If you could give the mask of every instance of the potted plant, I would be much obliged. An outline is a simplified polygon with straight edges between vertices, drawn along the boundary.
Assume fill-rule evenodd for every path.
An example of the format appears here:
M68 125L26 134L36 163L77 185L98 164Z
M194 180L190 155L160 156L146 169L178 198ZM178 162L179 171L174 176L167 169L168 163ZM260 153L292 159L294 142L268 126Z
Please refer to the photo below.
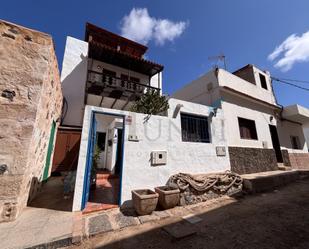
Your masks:
M132 193L132 199L134 208L138 215L144 215L151 214L155 209L157 205L159 195L155 192L149 189L141 189L139 190L133 190Z
M95 147L95 150L93 156L93 161L91 171L90 188L94 190L95 188L96 190L97 170L98 164L100 157L101 150L97 144Z
M169 186L161 186L155 188L155 193L156 191L159 195L159 205L165 209L169 209L174 207L177 205L178 205L180 197L180 191L178 188L174 188Z

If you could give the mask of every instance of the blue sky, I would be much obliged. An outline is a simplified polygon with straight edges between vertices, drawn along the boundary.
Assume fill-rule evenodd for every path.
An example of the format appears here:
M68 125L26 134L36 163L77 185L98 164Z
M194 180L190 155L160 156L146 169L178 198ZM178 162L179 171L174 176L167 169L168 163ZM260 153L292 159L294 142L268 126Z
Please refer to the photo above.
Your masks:
M83 40L84 36L85 21L90 22L119 34L123 31L124 16L128 16L133 8L146 8L150 17L158 23L159 20L168 20L174 24L184 23L180 34L176 32L174 36L170 37L171 33L165 35L166 40L161 41L155 33L146 39L148 49L147 58L165 66L163 78L164 92L170 94L185 84L211 69L212 64L207 57L223 53L226 57L228 71L233 71L249 63L254 64L260 68L268 70L275 76L283 78L299 79L309 81L309 65L308 58L303 56L306 52L309 58L309 41L303 34L309 31L309 1L305 0L292 1L286 0L255 0L249 1L243 0L207 1L203 0L187 1L162 0L150 1L117 1L92 1L66 0L42 1L36 0L20 1L10 0L1 3L0 18L28 27L51 34L54 39L58 60L61 66L66 36L69 35ZM309 108L309 92L298 89L278 83L274 83L274 88L280 104L285 105L298 103ZM279 68L273 67L280 57L273 62L267 59L273 50L293 34L297 34L282 46L283 51L290 55L282 61L284 65ZM309 84L299 84L309 89Z

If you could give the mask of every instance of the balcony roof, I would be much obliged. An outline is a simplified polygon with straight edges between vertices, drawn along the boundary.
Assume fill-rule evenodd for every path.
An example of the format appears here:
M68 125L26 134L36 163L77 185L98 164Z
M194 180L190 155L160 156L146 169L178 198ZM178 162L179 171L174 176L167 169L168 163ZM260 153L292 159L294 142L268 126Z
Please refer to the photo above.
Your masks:
M140 57L140 58L144 55L148 48L147 47L143 45L116 34L104 29L87 22L86 24L85 41L88 42L92 40L98 42L107 46L115 49L119 48L122 52L129 54L133 56Z
M94 59L98 60L114 65L147 75L152 76L162 71L164 67L161 65L144 59L140 57L131 55L120 50L115 49L90 39L89 44L89 48L88 57Z

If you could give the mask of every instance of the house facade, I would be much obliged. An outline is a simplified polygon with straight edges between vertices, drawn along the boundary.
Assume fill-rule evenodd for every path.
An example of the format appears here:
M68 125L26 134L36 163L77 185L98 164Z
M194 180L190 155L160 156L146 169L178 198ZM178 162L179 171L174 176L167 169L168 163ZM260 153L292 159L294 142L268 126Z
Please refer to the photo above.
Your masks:
M179 172L196 173L206 173L230 170L230 162L227 148L223 116L221 111L209 106L194 103L175 99L169 99L169 109L160 115L152 115L147 122L147 115L130 111L130 106L148 90L159 91L162 95L162 77L163 65L143 59L147 48L141 45L88 23L86 29L85 42L68 36L66 45L61 76L66 109L61 129L81 128L81 139L78 160L73 205L73 211L83 210L85 212L103 209L121 205L130 205L131 195L131 190L141 188L152 188L165 184L170 176ZM91 184L94 164L97 178L97 190L91 190ZM96 199L100 190L105 188L104 198ZM93 158L96 153L100 154L98 159L94 162ZM108 186L103 184L108 178Z
M304 107L301 112L296 108L284 108L277 103L276 97L273 91L271 77L269 72L261 70L250 64L232 73L228 72L223 69L216 69L193 81L174 93L172 97L192 102L210 106L222 110L225 122L225 133L227 137L231 167L232 170L238 173L251 173L278 169L278 165L282 164L298 168L308 167L309 161L308 151L303 130L303 127L308 121L309 116Z

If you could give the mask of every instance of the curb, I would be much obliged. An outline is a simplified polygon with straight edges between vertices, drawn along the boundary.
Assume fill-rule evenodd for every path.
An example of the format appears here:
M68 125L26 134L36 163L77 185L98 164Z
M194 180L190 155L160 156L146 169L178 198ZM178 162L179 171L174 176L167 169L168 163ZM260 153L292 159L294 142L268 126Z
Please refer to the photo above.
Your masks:
M36 245L24 248L27 249L54 249L62 247L66 247L72 245L73 241L73 237L71 236L67 238L57 239L53 241Z

